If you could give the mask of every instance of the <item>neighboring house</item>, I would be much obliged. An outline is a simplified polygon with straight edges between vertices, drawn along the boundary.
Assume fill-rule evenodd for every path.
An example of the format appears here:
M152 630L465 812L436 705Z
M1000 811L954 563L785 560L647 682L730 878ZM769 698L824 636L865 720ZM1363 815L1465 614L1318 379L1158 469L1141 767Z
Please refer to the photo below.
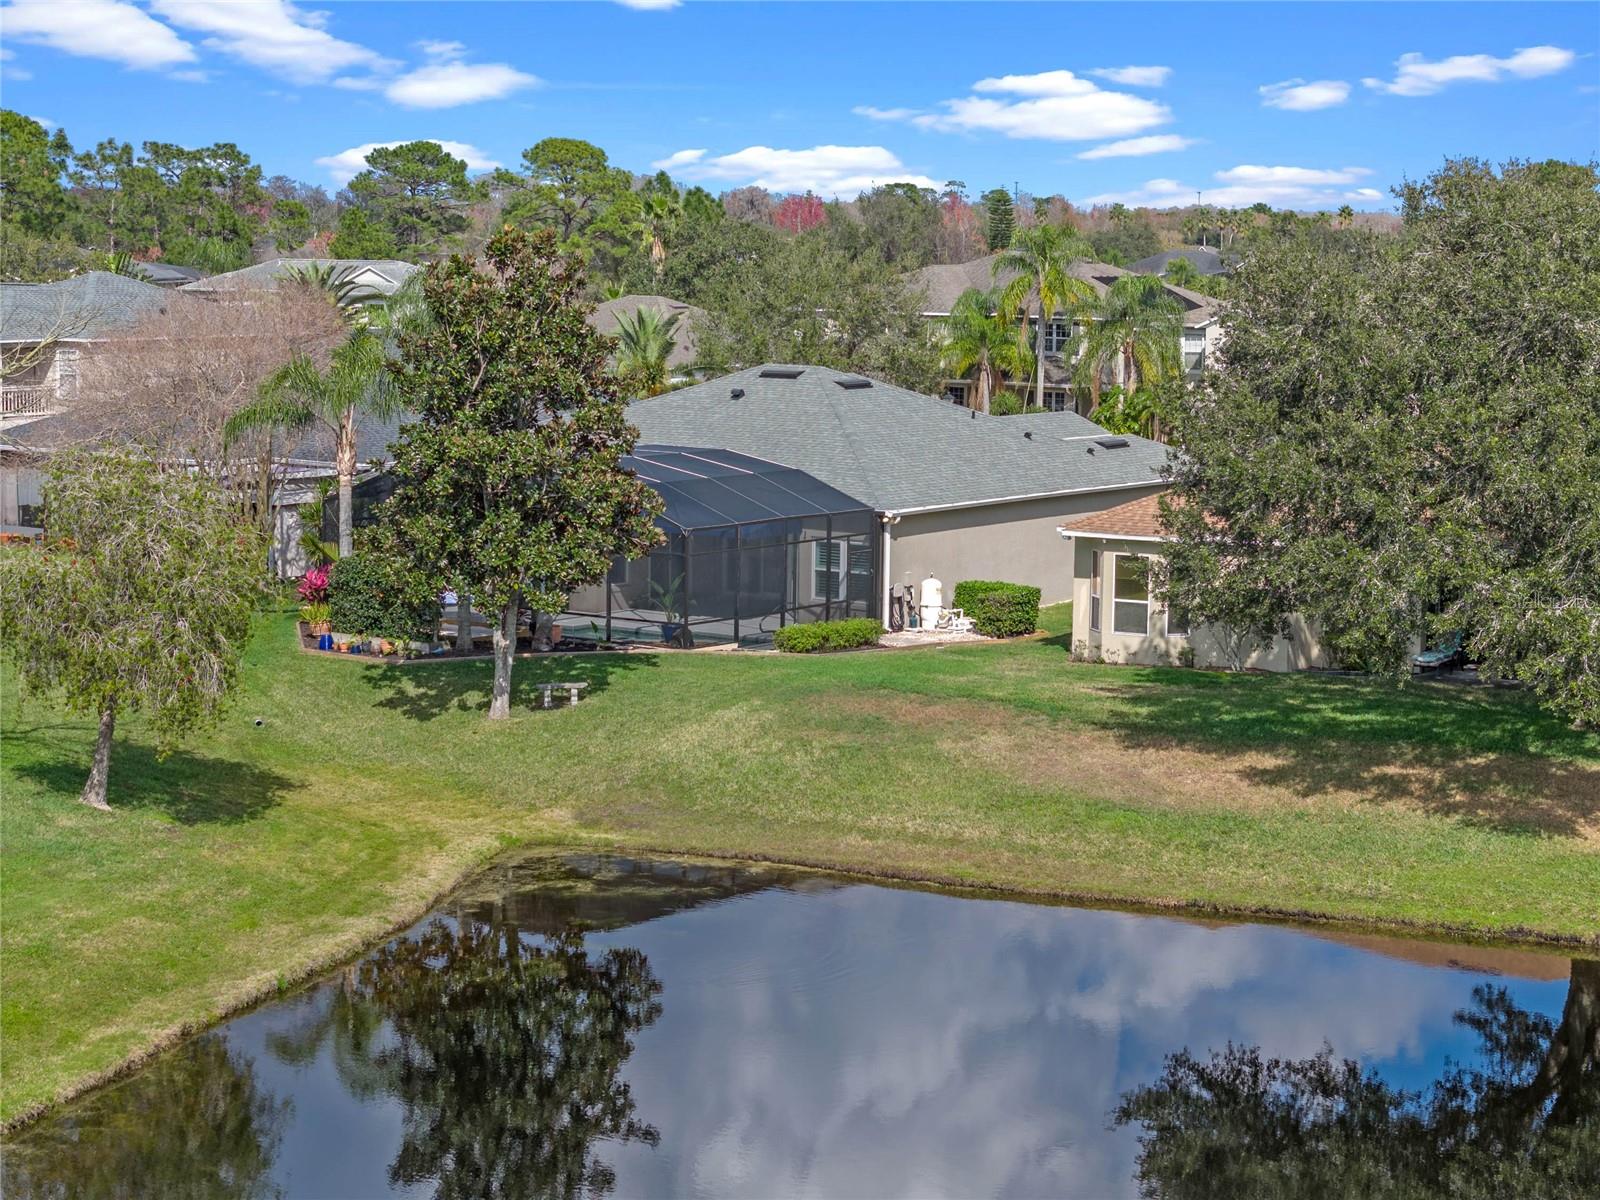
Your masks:
M1236 255L1224 256L1219 250L1207 247L1185 247L1176 250L1164 251L1141 259L1129 265L1127 270L1132 273L1165 276L1169 271L1174 261L1181 259L1189 262L1199 275L1214 276L1226 275L1231 272Z
M768 364L631 404L627 416L650 444L714 446L797 468L872 508L883 531L879 563L852 566L851 571L875 570L877 599L871 615L885 614L889 587L936 576L949 588L964 579L1001 579L1039 586L1044 604L1069 600L1073 589L1073 559L1061 553L1060 525L1159 490L1168 447L1138 437L1117 437L1072 412L1035 413L1012 417L988 416L892 385L820 367Z
M384 296L392 295L411 275L422 268L415 264L398 260L374 260L318 258L276 258L238 270L208 277L183 285L182 290L188 293L211 296L271 289L308 268L332 267L336 270L348 271L350 280L359 286Z
M674 332L675 346L666 363L675 379L687 378L698 353L697 335L699 326L706 316L705 311L684 302L661 296L630 294L596 304L588 321L600 332L609 336L617 336L621 318L631 319L641 309L652 309L664 317L677 316L679 320Z
M23 432L62 413L79 395L80 370L102 340L121 334L173 303L172 293L139 279L101 271L94 271L53 283L0 283L0 532L36 534L39 528L39 459Z
M959 296L972 287L984 292L1003 286L1016 277L1016 272L993 273L998 253L964 263L931 265L909 274L907 284L925 297L922 315L931 320L948 316ZM1083 333L1082 321L1070 320L1066 314L1055 314L1046 326L1043 397L1033 398L1033 380L1015 380L1007 385L1033 405L1051 411L1064 411L1074 407L1073 368L1074 339ZM1183 308L1182 352L1185 375L1196 379L1221 343L1221 305L1217 300L1168 283L1166 290ZM1077 262L1071 269L1072 275L1089 283L1097 295L1103 295L1116 278L1133 272L1105 263ZM958 403L966 404L975 385L967 379L945 380L945 396ZM1036 319L1029 317L1029 346L1035 345Z
M1077 655L1119 663L1286 671L1328 666L1327 656L1309 624L1296 614L1289 621L1289 637L1275 636L1269 644L1238 637L1220 626L1193 627L1151 594L1147 569L1169 537L1160 527L1158 505L1159 490L1097 512L1063 522L1057 532L1071 543L1074 579L1072 647Z

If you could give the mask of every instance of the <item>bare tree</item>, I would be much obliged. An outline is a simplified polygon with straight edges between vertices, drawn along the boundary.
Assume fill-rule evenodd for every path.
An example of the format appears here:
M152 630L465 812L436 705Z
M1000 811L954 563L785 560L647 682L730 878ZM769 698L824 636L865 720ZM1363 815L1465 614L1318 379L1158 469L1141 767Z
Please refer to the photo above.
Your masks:
M272 290L216 300L183 297L122 335L99 344L82 370L79 400L71 408L71 440L80 444L119 441L137 444L159 459L185 462L225 483L264 525L270 518L270 499L287 442L267 431L229 444L223 435L227 419L257 396L262 381L299 355L324 363L347 331L339 311L318 288L289 283Z

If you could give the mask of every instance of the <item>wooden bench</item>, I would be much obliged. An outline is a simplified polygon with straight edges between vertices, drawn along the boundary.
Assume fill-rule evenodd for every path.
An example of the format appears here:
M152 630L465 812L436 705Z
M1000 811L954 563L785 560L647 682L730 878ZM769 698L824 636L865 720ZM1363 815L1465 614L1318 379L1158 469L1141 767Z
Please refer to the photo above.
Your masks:
M555 682L540 682L535 685L542 694L542 707L547 709L552 707L552 694L559 689L566 689L569 703L575 705L579 700L582 691L588 686L587 682L581 681L559 681Z

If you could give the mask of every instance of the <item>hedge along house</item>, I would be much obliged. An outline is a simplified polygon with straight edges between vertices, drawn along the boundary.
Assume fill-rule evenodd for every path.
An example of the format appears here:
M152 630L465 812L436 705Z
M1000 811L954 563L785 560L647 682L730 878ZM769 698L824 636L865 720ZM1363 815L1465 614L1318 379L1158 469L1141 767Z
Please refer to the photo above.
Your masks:
M1151 665L1191 665L1212 668L1282 672L1328 666L1328 659L1310 624L1298 615L1291 616L1287 635L1274 637L1270 644L1238 636L1222 626L1191 626L1185 619L1154 596L1149 585L1149 568L1169 537L1159 523L1158 494L1150 494L1061 525L1060 535L1071 539L1074 574L1072 646L1076 654L1112 662Z
M661 496L665 509L656 522L666 541L641 559L615 561L605 582L574 592L560 621L568 635L616 641L691 645L768 643L783 625L878 615L878 525L872 508L802 471L756 457L720 449L640 444L622 462Z
M968 579L1004 580L1038 586L1045 605L1073 598L1073 556L1064 554L1059 530L1063 523L1160 490L1168 448L1143 438L1115 436L1074 412L1038 413L1009 417L989 416L898 387L822 367L768 364L631 404L627 414L646 442L669 445L710 445L794 467L869 508L883 534L877 545L875 617L888 613L887 589L935 575L947 588ZM850 570L863 577L866 568L852 563Z

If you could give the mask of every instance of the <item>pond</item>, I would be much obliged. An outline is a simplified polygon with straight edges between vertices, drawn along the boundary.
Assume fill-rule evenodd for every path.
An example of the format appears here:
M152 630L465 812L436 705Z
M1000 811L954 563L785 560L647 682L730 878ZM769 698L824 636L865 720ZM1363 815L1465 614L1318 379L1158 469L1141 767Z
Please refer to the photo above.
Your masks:
M1600 1194L1600 963L1537 953L957 896L784 870L601 856L550 856L497 866L407 933L329 978L195 1037L128 1078L26 1130L6 1148L4 1195L29 1196L872 1196L1344 1195L1518 1195L1538 1177L1548 1195Z

